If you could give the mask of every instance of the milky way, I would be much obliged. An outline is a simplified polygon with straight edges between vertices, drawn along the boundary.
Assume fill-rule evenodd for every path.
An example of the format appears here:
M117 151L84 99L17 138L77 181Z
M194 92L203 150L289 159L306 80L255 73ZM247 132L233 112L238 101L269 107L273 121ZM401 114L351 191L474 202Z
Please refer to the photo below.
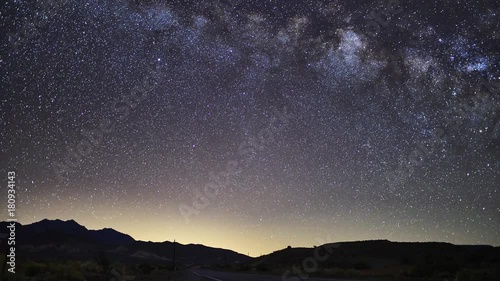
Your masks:
M320 242L384 238L397 241L441 241L460 243L500 245L500 53L500 8L496 1L426 1L419 3L392 0L372 1L127 1L123 0L63 1L9 1L0 7L1 43L0 153L2 174L14 169L18 175L18 212L21 224L48 218L74 219L90 228L112 227L142 240L191 242L229 248L255 256L288 246L312 246Z

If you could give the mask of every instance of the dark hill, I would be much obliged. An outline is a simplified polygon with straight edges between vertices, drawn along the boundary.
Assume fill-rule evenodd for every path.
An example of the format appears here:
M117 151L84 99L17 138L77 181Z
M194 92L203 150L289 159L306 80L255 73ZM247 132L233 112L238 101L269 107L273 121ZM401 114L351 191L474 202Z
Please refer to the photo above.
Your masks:
M130 236L109 228L98 230L89 230L73 220L66 221L45 219L41 221L26 225L16 224L16 241L20 259L47 260L90 260L104 256L109 260L127 263L147 262L167 265L172 263L174 243L166 241L161 243L137 241ZM175 242L177 261L177 265L192 265L196 264L205 265L241 263L251 261L250 257L229 250L209 247L202 245L185 245ZM9 223L0 221L0 231L4 232Z
M429 278L433 276L440 276L444 279L452 278L461 274L476 274L474 278L482 280L500 280L500 248L483 245L456 245L448 243L430 242L423 243L405 242L393 242L386 240L374 240L370 241L344 242L327 244L313 248L286 248L255 259L249 266L261 271L278 271L284 272L295 267L306 273L312 266L316 269L312 274L317 275L354 278L375 277L390 277L399 276L403 278Z

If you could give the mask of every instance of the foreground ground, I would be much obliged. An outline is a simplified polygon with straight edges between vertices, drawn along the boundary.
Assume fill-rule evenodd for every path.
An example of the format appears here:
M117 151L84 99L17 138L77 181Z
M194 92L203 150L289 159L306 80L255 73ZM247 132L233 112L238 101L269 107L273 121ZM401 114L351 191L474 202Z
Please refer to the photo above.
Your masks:
M195 269L190 270L186 270L178 272L173 276L172 281L237 281L294 281L299 280L297 277L289 276L286 279L281 276L277 276L256 274L241 273L225 272L221 272L209 270ZM319 278L314 278L313 277L306 279L309 281L339 281L339 279Z

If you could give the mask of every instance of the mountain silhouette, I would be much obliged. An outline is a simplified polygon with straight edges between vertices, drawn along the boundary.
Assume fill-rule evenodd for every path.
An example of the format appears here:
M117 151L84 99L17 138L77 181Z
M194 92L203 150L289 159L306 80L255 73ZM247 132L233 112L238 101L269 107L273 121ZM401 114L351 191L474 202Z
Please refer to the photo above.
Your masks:
M269 274L288 274L292 276L309 273L318 276L326 276L353 279L366 278L387 278L397 276L411 280L426 280L434 276L450 280L468 280L495 281L500 280L500 248L484 245L458 245L436 242L393 242L386 240L377 240L329 243L309 248L297 248L289 247L255 258L224 249L210 247L198 244L184 244L169 242L153 242L137 241L130 236L110 228L98 230L90 230L74 221L50 220L45 219L41 221L26 225L16 224L16 261L20 264L32 261L48 264L52 262L79 261L83 264L94 261L103 266L117 262L124 265L149 267L153 266L172 269L174 265L173 257L175 248L175 267L190 267L196 265L216 269L259 272ZM0 221L0 232L6 231L9 223Z
M127 263L146 262L153 262L166 264L171 263L174 249L174 243L169 241L161 242L151 242L137 241L130 236L110 228L106 228L99 230L90 230L73 220L62 221L45 219L41 221L26 225L16 224L16 245L18 245L19 259L29 257L33 259L42 260L62 259L83 260L93 259L98 255L105 255L108 259ZM224 249L208 247L203 245L193 244L185 245L175 242L176 259L179 265L186 265L201 264L208 265L225 263L230 264L247 262L252 259L248 256ZM0 222L0 232L7 231L8 222Z

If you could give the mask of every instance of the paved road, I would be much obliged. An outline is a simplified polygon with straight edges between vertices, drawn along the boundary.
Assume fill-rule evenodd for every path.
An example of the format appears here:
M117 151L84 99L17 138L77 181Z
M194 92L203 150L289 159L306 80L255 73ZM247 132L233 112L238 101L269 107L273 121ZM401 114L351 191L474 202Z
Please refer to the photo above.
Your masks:
M191 270L192 274L203 279L200 280L207 281L262 281L300 281L299 277L289 276L286 278L282 279L282 276L263 275L257 274L234 273L230 272L221 272L206 270L196 269ZM307 279L307 281L341 281L341 280L337 279L321 278L314 278L312 277Z

